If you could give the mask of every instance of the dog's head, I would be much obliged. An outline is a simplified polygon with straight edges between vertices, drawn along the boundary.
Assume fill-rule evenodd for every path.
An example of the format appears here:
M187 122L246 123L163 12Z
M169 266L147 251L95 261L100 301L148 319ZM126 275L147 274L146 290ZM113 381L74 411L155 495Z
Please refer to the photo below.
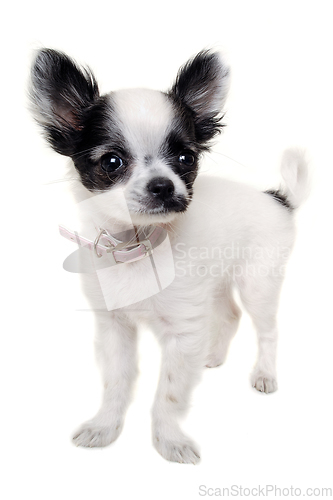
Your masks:
M178 213L185 212L192 197L193 183L197 175L200 154L208 149L212 138L220 131L223 106L228 88L229 72L217 53L206 51L201 52L182 67L170 91L166 92L143 89L120 90L100 96L97 83L91 71L80 67L64 54L50 49L43 49L38 54L32 70L31 95L36 118L42 127L51 146L59 153L72 159L83 184L90 192L105 193L112 206L112 196L120 186L134 223L169 222Z

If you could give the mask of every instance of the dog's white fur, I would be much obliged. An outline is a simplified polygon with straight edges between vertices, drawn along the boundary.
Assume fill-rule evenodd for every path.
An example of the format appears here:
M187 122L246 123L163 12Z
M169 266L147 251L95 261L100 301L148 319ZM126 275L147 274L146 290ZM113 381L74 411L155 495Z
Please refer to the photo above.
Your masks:
M187 463L198 463L200 453L193 441L182 432L179 421L188 408L190 396L204 366L213 367L223 363L231 340L237 329L241 313L232 293L237 287L242 304L252 319L258 335L258 358L251 377L252 384L258 391L273 392L277 387L276 364L277 331L276 318L284 268L294 242L295 232L293 213L269 195L247 186L218 178L199 176L195 182L193 199L185 213L145 211L144 198L148 180L158 177L172 179L176 193L190 199L183 180L158 154L159 148L172 126L173 110L169 100L160 92L138 89L112 92L112 101L122 133L136 159L129 180L97 195L76 181L74 191L78 202L90 198L93 205L93 223L83 216L81 231L88 236L95 232L94 225L103 227L114 233L129 222L129 215L135 225L160 224L167 230L175 258L176 276L171 285L151 297L121 309L107 311L105 305L105 290L101 291L97 274L82 274L84 290L96 315L96 348L104 385L103 403L96 416L82 425L73 438L76 445L84 446L106 446L120 435L137 371L137 325L144 320L151 325L162 347L161 373L152 413L154 445L161 455L168 460ZM285 183L284 190L294 208L300 205L306 193L307 169L304 157L298 150L288 150L283 157L281 171ZM150 261L146 259L113 268L113 278L109 285L109 292L124 299L124 303L130 303L131 288L141 289ZM215 112L225 101L228 82L226 69L221 64L213 98L209 99L206 92L189 95L186 104L194 107L199 112ZM36 99L40 122L47 125L52 119L52 107L39 91ZM221 272L221 257L215 249L234 249L223 257L223 272ZM92 153L98 158L109 151L100 146ZM72 165L71 177L76 175Z
M155 447L167 460L197 463L199 455L196 445L180 430L179 419L187 409L191 392L197 381L204 366L214 367L224 363L230 341L236 332L241 312L233 297L233 288L237 287L244 307L251 316L258 335L258 358L251 377L252 385L260 391L271 392L276 391L276 357L277 337L276 316L283 277L281 273L292 248L295 236L294 217L271 197L248 186L214 177L199 175L195 185L195 194L187 212L162 225L168 230L177 266L177 255L188 260L169 287L158 294L142 302L108 313L96 312L96 347L104 382L104 397L102 406L98 414L79 429L74 438L75 444L83 446L105 446L117 438L123 425L124 415L130 401L132 388L137 372L136 333L138 322L145 321L151 325L162 346L162 364L159 384L153 409L153 439ZM300 204L305 193L306 165L302 154L295 150L287 150L281 166L286 182L286 190L296 207ZM131 287L140 287L145 277L147 261L142 261L113 269L112 294L130 294ZM105 309L105 301L96 276L83 275L84 288L94 310ZM114 221L111 216L116 193L105 193L105 205L99 201L99 206L94 215L94 221L103 227L108 213L108 227L118 227L120 213ZM238 251L224 262L224 269L237 269L237 277L227 272L222 277L219 271L221 262L215 248L231 248L236 242ZM77 188L78 200L89 194L79 182ZM199 256L199 248L204 248L210 257L204 261ZM204 265L212 272L204 277L200 268ZM265 249L266 257L255 258L259 249ZM247 266L253 266L255 276L247 276ZM263 265L269 275L260 276ZM170 169L170 179L174 175Z

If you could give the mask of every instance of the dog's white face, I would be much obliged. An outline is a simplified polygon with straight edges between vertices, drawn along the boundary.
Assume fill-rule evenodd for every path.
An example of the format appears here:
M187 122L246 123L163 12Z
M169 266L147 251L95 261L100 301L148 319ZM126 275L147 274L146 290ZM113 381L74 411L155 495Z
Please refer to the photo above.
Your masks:
M52 147L61 154L71 157L84 185L90 192L102 194L102 204L109 213L117 212L117 192L124 196L133 222L137 224L148 224L171 221L177 214L186 211L193 195L193 183L197 175L200 155L209 148L210 141L221 129L221 115L229 83L229 73L218 55L209 51L201 52L181 69L173 86L169 92L140 89L121 90L100 96L95 78L88 70L80 68L64 54L45 48L39 52L33 68L31 94L37 121L41 124Z
M110 179L115 179L114 184L100 195L98 201L102 208L116 211L119 206L117 194L124 197L133 222L137 224L150 224L155 222L169 222L177 213L185 211L191 198L193 182L196 176L198 155L190 133L183 132L182 143L178 150L173 151L174 133L176 114L170 98L161 92L144 89L130 89L114 92L106 96L111 113L117 124L117 136L113 143L102 145L94 149L94 157L98 163L101 158L101 165ZM110 122L109 136L114 137L115 124Z

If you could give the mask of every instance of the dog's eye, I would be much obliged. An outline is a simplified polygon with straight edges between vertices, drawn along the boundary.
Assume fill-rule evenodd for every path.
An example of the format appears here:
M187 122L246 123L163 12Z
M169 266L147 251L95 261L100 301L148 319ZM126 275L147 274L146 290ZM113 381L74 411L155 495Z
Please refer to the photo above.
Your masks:
M195 157L192 153L188 152L184 152L179 156L178 160L180 164L181 163L187 166L193 166L195 162Z
M101 166L104 171L108 173L116 171L118 169L123 166L123 160L119 157L113 153L109 153L109 154L104 155L101 160Z

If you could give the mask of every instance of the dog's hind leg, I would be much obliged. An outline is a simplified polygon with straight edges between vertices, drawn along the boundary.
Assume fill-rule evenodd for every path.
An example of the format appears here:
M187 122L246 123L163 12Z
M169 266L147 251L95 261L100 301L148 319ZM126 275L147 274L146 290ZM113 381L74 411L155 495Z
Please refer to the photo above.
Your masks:
M276 369L276 358L278 334L276 319L279 299L280 290L282 283L282 277L275 277L271 275L264 277L257 276L257 278L249 277L244 277L239 281L240 297L245 308L251 317L257 333L258 343L258 355L256 363L251 376L251 382L253 387L262 392L269 393L277 390Z
M229 286L225 286L217 293L215 301L212 322L210 346L206 362L206 366L210 368L218 366L224 363L227 355L230 343L238 328L241 315L241 311L234 299L231 287Z

